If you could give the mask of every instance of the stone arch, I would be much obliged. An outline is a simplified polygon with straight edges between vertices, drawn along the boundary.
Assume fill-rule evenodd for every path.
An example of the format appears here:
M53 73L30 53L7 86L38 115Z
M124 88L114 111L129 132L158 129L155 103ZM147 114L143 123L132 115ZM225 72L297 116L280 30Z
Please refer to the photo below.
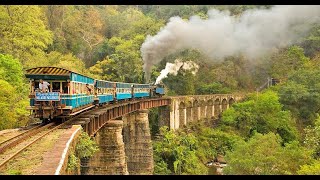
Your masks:
M199 119L199 114L200 116L199 111L199 107L200 109L199 105L200 105L198 101L199 100L195 100L193 103L193 110L192 108L193 114L193 121L198 121Z
M186 104L184 102L180 102L179 107L179 109L185 109L186 108Z
M179 107L179 127L181 128L186 125L186 106L184 102L180 102Z
M207 105L205 101L203 100L201 100L200 103L200 117L201 119L206 117L206 107Z
M225 111L228 107L228 103L226 99L224 98L222 101L222 111Z
M207 118L211 118L213 115L213 105L214 103L212 99L209 99L207 102L207 107L206 116Z
M236 103L235 102L234 98L230 98L229 101L229 107L233 105L232 104Z
M188 123L192 122L193 118L192 103L193 102L189 101L186 103L186 120L187 122L185 123L190 124Z
M220 107L220 100L218 97L214 102L214 116L217 117L220 113L221 112Z

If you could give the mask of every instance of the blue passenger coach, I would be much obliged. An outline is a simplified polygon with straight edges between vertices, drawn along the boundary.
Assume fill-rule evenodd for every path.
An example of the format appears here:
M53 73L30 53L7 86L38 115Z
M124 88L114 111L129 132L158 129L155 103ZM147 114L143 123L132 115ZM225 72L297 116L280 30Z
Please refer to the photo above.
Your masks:
M148 84L134 84L133 86L134 88L133 93L133 97L135 98L139 98L150 97L150 85Z
M75 115L92 108L97 105L101 105L141 98L157 97L161 97L165 94L163 85L141 84L120 82L116 82L94 79L84 75L63 68L55 67L37 67L26 70L26 76L30 81L30 91L29 95L30 101L30 106L26 108L31 111L34 117L42 119L45 123L48 120L56 118L66 118ZM39 83L41 79L49 83L50 85L48 89L39 89Z
M29 96L30 100L30 106L26 109L32 110L36 117L38 117L41 119L52 119L53 117L65 115L74 115L84 110L93 106L94 95L93 92L94 88L93 83L94 83L94 79L77 73L72 71L61 68L55 67L39 67L26 70L26 76L30 81L30 92ZM49 88L46 92L42 92L39 88L39 83L40 79L44 80L50 84ZM53 95L58 98L53 99Z
M132 88L133 84L131 83L115 82L116 84L116 100L131 99L132 97Z
M112 101L114 101L115 96L116 86L115 82L106 81L102 80L96 80L95 85L95 94L97 97L99 101L97 102L100 104L108 103Z

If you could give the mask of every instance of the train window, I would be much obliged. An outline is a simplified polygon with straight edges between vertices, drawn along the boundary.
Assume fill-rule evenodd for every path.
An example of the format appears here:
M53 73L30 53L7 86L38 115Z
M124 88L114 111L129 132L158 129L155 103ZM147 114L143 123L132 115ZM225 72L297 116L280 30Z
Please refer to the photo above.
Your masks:
M73 82L73 94L74 94L78 93L76 91L76 84L77 83Z
M60 92L60 82L52 82L52 92Z
M79 94L81 93L80 88L80 84L78 83L76 83L76 93Z
M76 83L76 90L77 94L80 94L81 92L80 83Z
M86 85L81 83L80 86L81 84L81 94L86 93L86 88L85 90L86 87L84 86Z
M39 88L39 82L34 82L34 90L40 89Z
M62 93L66 94L70 93L68 91L68 82L62 82L62 88L63 92Z
M72 89L70 89L73 95L74 93L75 95L75 83L73 82L72 81L71 86L70 88Z

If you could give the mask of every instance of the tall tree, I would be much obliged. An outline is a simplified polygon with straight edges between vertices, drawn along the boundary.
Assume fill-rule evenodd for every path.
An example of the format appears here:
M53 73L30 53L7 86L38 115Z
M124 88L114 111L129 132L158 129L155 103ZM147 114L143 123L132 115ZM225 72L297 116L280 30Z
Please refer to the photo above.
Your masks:
M222 113L222 123L229 126L233 127L237 130L246 138L250 137L256 132L265 134L270 132L277 133L281 136L285 143L287 142L298 139L298 134L295 122L292 118L289 111L282 110L282 104L280 104L278 95L272 91L268 91L259 95L252 94L247 101L235 104L230 108Z
M92 57L96 47L104 41L104 30L105 26L103 22L100 14L99 7L95 6L73 6L49 6L45 7L46 14L48 19L48 23L51 30L54 32L55 36L53 45L49 47L51 51L58 51L63 53L67 53L71 52L79 58L83 59L85 63L89 66L95 64Z
M319 113L320 97L320 89L319 91L320 85L319 81L320 79L320 68L308 68L306 69L301 69L295 72L289 77L287 82L282 85L279 89L280 102L284 104L284 107L288 109L305 125L312 124L317 117L317 113Z
M293 72L305 67L309 63L310 59L304 55L304 49L298 46L292 46L288 48L280 50L280 52L275 54L271 57L271 64L269 72L270 72L271 77L281 79L287 79L289 75L293 73Z
M0 54L0 129L13 128L19 125L25 125L27 118L28 113L26 109L25 109L28 104L27 95L28 91L27 87L23 73L22 66L18 59L16 59L9 55Z
M240 141L236 142L235 146L233 151L228 151L225 158L228 163L227 167L223 169L224 174L243 175L274 175L293 174L297 174L297 172L300 168L300 166L305 164L312 160L311 155L311 151L301 147L297 141L285 144L285 146L281 146L281 138L273 133L269 133L264 135L257 133L248 141Z
M40 7L38 6L32 6L2 5L0 8L0 35L1 39L0 44L0 52L2 53L11 54L20 60L25 67L30 67L35 60L40 64L42 63L41 60L44 59L44 50L47 50L48 45L52 43L52 33L46 27L44 15Z

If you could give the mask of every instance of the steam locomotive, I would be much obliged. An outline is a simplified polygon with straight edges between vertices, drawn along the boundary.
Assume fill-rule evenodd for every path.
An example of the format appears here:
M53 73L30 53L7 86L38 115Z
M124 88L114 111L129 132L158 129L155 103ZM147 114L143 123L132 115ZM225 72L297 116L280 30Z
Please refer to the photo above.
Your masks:
M162 97L165 94L164 85L140 84L134 83L116 82L94 79L89 77L63 68L55 67L37 67L26 70L25 76L29 79L30 94L29 92L30 104L27 108L35 118L39 118L43 121L46 122L56 118L67 118L78 114L84 111L100 105L117 103L122 101L139 99L144 98ZM49 83L49 87L46 92L39 88L39 83L41 79Z

